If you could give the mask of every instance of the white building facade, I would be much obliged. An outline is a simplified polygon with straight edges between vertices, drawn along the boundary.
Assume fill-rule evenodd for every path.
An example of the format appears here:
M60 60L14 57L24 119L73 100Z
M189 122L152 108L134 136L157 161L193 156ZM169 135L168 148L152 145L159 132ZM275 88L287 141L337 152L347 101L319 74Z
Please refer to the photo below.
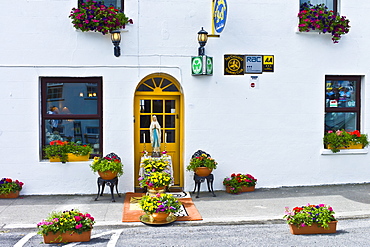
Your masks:
M168 149L175 167L176 185L190 192L194 188L193 173L185 170L193 153L200 149L210 154L220 164L214 172L214 190L224 190L223 179L233 173L249 173L258 179L257 187L297 186L370 182L370 155L367 149L344 151L335 154L323 147L323 136L328 122L325 92L327 81L335 81L345 87L356 86L356 105L355 120L342 120L363 133L370 133L370 93L367 81L370 73L367 60L370 50L368 29L370 2L362 0L337 0L338 12L350 20L350 32L342 37L338 44L333 44L330 34L298 33L299 0L258 0L228 1L226 25L218 37L209 37L204 53L213 58L213 74L196 76L191 73L191 58L198 55L197 33L202 28L213 34L212 20L213 1L124 0L124 12L134 21L121 31L121 56L115 58L110 36L98 33L75 31L68 17L72 8L77 6L77 0L20 0L13 3L2 1L0 7L4 10L0 18L3 27L0 41L0 177L8 177L25 182L22 194L93 194L97 192L96 175L90 169L91 162L52 163L42 157L42 147L52 131L45 111L56 103L61 114L69 115L60 122L64 138L89 142L103 155L113 152L120 156L124 165L124 174L119 180L119 192L135 191L140 156L144 146L144 133L148 138L149 118L157 114L164 131L161 149ZM243 55L273 56L273 72L225 75L225 55ZM333 118L334 125L340 126L341 119ZM151 151L149 140L146 140L146 148ZM87 141L91 137L96 137L94 141Z

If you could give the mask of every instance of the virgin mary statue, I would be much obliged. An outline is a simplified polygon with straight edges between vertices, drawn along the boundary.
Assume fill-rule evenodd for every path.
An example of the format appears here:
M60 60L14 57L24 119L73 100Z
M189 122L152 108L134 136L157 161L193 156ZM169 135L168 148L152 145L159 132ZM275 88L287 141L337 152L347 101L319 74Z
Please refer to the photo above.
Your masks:
M150 133L151 145L153 149L153 155L151 156L160 156L160 152L161 136L161 127L157 119L156 115L153 115L152 117L152 121L150 127Z

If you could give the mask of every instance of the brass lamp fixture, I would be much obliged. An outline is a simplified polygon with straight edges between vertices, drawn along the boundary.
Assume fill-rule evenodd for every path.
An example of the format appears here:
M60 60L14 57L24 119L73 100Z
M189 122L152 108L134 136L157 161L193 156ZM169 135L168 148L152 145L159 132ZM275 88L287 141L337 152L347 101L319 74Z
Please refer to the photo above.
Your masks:
M198 33L198 41L200 45L200 47L198 49L198 55L200 56L204 56L205 54L205 50L204 46L206 45L208 38L208 32L203 29L203 26L202 28Z
M112 42L114 45L114 55L117 57L119 57L121 54L119 45L121 40L120 30L119 32L119 30L115 30L111 32L111 38Z

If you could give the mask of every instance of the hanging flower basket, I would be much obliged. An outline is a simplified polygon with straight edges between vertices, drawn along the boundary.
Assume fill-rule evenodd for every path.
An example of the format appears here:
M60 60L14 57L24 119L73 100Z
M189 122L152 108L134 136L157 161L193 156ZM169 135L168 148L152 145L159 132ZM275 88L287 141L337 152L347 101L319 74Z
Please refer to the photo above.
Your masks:
M298 14L299 19L299 23L298 27L300 32L320 31L318 33L329 33L332 35L332 39L333 43L338 43L342 35L348 33L350 28L349 23L350 21L344 16L339 16L335 14L332 10L328 10L328 8L323 4L312 5L312 4L306 2L301 5L300 10Z
M77 30L81 30L83 32L93 31L102 33L104 35L112 31L125 28L125 25L129 23L133 24L132 18L130 19L120 10L112 6L106 6L103 1L97 1L87 0L86 2L80 3L78 8L73 8L69 16L72 20L72 24Z

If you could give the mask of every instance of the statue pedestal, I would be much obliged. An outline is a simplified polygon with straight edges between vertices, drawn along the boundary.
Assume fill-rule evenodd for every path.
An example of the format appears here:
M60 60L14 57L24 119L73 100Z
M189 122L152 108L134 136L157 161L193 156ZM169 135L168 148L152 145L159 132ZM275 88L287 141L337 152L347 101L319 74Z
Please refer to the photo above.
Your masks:
M152 152L151 158L152 157L161 157L161 153L159 152Z

